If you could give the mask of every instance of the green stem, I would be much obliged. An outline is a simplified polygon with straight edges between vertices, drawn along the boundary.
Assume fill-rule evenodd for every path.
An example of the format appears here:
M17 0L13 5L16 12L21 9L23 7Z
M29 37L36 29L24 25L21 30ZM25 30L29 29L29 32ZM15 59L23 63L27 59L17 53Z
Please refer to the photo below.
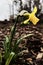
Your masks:
M10 35L9 42L10 46L9 44L10 47L10 51L11 50L13 38L15 34L16 30L16 27L19 16L17 16L17 18L15 22L15 25L13 26L13 30L12 30Z

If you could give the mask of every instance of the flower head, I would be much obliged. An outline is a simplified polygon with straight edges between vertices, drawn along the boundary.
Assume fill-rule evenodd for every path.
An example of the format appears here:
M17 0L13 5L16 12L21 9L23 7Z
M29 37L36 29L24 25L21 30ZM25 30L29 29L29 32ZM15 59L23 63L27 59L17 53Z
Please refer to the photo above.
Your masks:
M33 12L32 13L26 12L22 15L27 16L28 16L28 19L27 19L22 23L27 24L30 20L35 26L39 20L36 16L35 14L37 13L37 7L35 5Z

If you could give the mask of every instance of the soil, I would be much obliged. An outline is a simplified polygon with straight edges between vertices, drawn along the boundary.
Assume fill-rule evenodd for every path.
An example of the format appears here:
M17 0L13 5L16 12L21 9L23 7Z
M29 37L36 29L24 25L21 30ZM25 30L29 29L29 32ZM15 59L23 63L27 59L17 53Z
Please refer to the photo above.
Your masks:
M23 56L22 54L21 58L17 59L17 62L16 60L15 65L43 65L43 24L41 23L42 24L38 24L35 26L32 24L27 25L23 25L21 26L18 22L17 25L16 32L14 40L18 38L16 37L23 36L25 34L30 34L28 33L32 34L30 33L34 34L34 35L25 39L20 43L19 48L23 50L22 52ZM3 43L4 37L5 35L9 35L11 30L10 29L14 23L12 21L11 23L10 22L6 23L2 23L4 24L0 23L0 51L1 49L3 55L4 51L3 48ZM10 63L10 65L11 65L11 64Z

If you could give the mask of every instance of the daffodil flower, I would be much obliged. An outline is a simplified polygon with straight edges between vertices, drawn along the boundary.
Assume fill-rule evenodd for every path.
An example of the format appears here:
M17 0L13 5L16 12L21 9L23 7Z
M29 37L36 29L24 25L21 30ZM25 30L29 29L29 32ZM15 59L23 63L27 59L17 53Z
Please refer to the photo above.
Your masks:
M29 16L27 17L29 18L22 23L27 24L30 20L35 26L39 20L35 15L37 12L37 7L35 5L33 12L32 13L26 12L22 15L27 16Z

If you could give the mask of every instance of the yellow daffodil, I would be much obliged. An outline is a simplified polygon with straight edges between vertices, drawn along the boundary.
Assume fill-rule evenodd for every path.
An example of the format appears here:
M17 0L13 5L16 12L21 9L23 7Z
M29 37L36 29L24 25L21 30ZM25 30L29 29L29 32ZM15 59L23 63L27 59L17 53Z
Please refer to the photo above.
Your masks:
M35 15L37 11L37 7L34 7L34 9L32 13L29 13L27 12L22 15L27 16L29 16L27 17L29 18L22 23L27 24L29 21L30 20L35 26L39 20Z

